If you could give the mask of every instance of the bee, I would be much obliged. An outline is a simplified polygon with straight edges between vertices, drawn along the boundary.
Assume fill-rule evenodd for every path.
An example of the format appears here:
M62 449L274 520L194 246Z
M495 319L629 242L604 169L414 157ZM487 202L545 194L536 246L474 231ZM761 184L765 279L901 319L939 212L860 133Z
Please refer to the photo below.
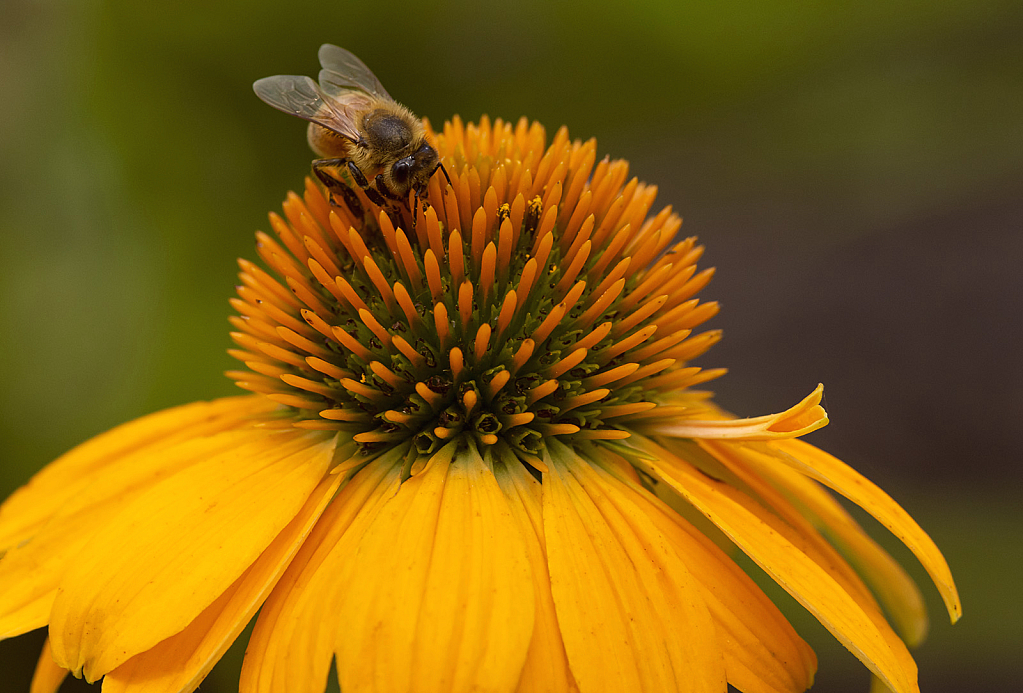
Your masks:
M450 181L437 152L427 141L423 124L409 109L395 101L365 64L351 52L331 44L320 46L318 55L321 66L317 83L307 76L278 75L257 80L252 87L259 98L274 108L309 121L307 136L310 147L320 158L313 161L313 172L329 191L341 195L354 213L361 216L364 211L358 198L339 176L338 169L347 170L353 181L361 187L370 201L381 206L388 206L388 201L408 203L410 191L415 193L416 205L424 195L429 181L439 168Z

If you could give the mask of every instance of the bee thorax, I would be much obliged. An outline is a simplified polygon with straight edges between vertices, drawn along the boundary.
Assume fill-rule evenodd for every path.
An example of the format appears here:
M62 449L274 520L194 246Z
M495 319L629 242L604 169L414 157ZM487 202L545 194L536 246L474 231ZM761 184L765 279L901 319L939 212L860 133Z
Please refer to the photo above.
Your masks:
M367 143L369 149L387 153L393 156L405 153L406 149L412 145L416 138L416 134L411 126L409 118L404 118L388 109L377 109L364 116L362 133Z

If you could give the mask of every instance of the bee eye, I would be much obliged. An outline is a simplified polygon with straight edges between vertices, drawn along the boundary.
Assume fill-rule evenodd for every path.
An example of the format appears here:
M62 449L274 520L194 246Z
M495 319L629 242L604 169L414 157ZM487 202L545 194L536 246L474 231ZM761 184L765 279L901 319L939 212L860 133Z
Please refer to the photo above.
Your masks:
M392 167L392 175L395 181L400 184L407 182L411 168L412 162L410 157L406 157L396 162Z

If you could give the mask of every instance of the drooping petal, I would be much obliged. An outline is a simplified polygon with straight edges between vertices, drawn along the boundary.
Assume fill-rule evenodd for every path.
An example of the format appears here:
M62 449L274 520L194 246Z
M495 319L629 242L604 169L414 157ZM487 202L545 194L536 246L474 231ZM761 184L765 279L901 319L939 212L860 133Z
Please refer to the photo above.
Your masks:
M788 495L818 522L864 577L890 615L896 629L911 647L920 644L926 635L928 619L923 598L915 582L897 562L867 534L835 498L816 482L790 466L777 464L776 457L744 446L736 448L736 453L763 477L770 480Z
M70 563L90 540L127 506L158 483L191 466L244 445L251 439L252 427L247 427L205 437L201 436L165 447L149 446L105 464L101 469L90 474L89 482L71 484L79 489L27 544L13 548L0 561L0 637L10 637L47 625L58 586Z
M716 544L660 500L648 493L632 478L635 473L626 461L600 449L593 451L601 466L600 471L613 475L616 480L608 482L609 496L620 504L631 504L642 510L666 537L704 591L704 597L715 625L718 645L722 651L728 683L746 693L801 693L812 684L817 662L813 650L801 639L778 609L763 592Z
M804 435L827 425L829 419L820 404L823 394L823 386L819 385L814 391L800 402L784 412L776 414L744 419L683 419L667 422L663 420L641 426L645 434L709 440L718 439L755 441L793 438Z
M934 582L944 601L953 623L962 615L961 602L947 563L934 542L905 511L881 489L844 463L831 455L805 442L792 440L771 447L775 457L841 494L867 511L899 538L918 558Z
M343 488L323 515L262 608L245 654L239 685L239 693L321 693L325 688L339 628L338 599L348 587L337 579L344 565L354 556L358 542L368 525L399 487L401 464L405 449L400 446L365 465Z
M94 475L132 455L138 460L150 451L194 438L237 428L241 422L276 409L277 405L262 397L244 396L226 398L208 402L198 402L161 411L119 426L76 447L48 465L0 505L0 553L33 537L50 518L76 499L93 481Z
M611 501L606 481L571 449L549 440L544 461L550 468L543 481L543 514L553 597L571 669L582 693L602 691L725 691L725 674L714 627L698 586L666 538L643 513L631 506L626 514Z
M654 476L668 483L704 513L764 570L814 615L859 659L897 693L915 693L919 691L915 664L902 642L878 614L872 614L837 582L829 571L810 558L799 546L806 542L784 523L770 521L771 514L758 508L751 500L728 485L702 474L686 462L641 436L635 436L629 441L661 461L652 463L641 457L637 462Z
M321 433L251 431L246 444L181 471L142 494L87 543L62 580L52 611L50 634L56 662L92 681L183 629L230 586L244 572L299 511L326 472L337 442Z
M500 487L472 444L456 454L457 441L441 449L424 469L405 482L368 529L357 552L339 578L347 587L340 610L343 627L337 642L338 673L342 691L416 692L514 691L533 631L534 608L533 593L525 547Z
M56 693L69 673L67 669L57 665L54 661L48 638L44 643L33 677L29 693Z
M251 619L298 550L342 482L342 478L335 475L323 479L294 519L274 540L246 572L182 631L161 642L149 650L135 656L106 675L103 684L103 693L192 693Z
M550 691L565 693L578 690L570 670L555 610L544 542L541 484L513 457L495 463L495 474L508 502L525 542L531 568L536 610L533 633L516 693L543 693Z
M746 506L758 513L767 524L782 531L811 561L824 568L845 592L856 601L868 618L872 620L880 633L892 646L892 653L901 660L906 670L916 672L916 665L882 612L873 594L861 578L843 558L831 542L821 535L809 519L772 485L745 465L738 451L743 449L742 445L729 442L699 441L697 446L707 452L747 491L745 496L741 491L737 497L754 500ZM770 512L762 512L762 506L769 508Z
M731 482L745 498L752 499L750 507L759 511L765 507L770 510L761 516L770 524L780 521L792 528L800 549L806 556L819 565L826 568L838 584L877 622L884 622L884 629L888 628L875 597L863 580L841 555L832 543L825 538L802 512L763 478L749 470L736 455L737 444L699 441L697 447L721 465L721 469L732 476ZM674 441L668 448L682 447ZM688 460L688 455L679 455Z

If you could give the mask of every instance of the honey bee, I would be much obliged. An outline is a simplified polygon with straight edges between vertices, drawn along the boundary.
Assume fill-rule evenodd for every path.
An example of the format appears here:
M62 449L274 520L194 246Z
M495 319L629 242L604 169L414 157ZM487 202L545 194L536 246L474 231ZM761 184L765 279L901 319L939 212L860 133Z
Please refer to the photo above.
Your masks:
M352 53L335 45L325 44L320 47L318 55L322 68L318 76L318 84L306 76L278 75L257 80L252 87L259 99L281 111L308 120L307 137L310 147L320 158L313 161L313 172L329 191L341 195L355 214L361 215L363 210L358 198L339 176L338 169L346 170L374 204L385 206L391 201L408 203L410 191L414 192L417 206L424 194L430 179L439 168L451 182L437 152L427 141L423 124L409 109L394 100L367 66Z

